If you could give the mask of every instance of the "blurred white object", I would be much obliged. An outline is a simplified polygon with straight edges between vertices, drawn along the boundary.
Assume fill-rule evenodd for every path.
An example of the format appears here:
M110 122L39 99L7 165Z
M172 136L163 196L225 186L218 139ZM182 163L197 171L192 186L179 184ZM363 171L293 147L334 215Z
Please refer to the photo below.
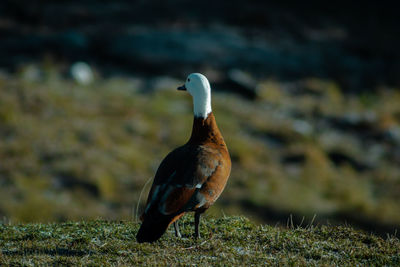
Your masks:
M73 78L76 82L80 84L87 85L93 82L94 78L93 72L91 68L87 63L83 62L76 62L71 66L70 71Z

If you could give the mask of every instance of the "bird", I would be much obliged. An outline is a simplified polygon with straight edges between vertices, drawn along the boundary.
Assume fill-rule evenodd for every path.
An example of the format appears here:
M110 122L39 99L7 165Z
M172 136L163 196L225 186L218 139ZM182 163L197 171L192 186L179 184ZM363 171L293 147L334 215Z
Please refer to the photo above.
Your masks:
M185 213L194 212L194 239L200 238L199 226L200 222L200 217L218 198L226 186L231 170L231 161L227 146L217 124L211 108L211 88L208 79L200 73L191 73L186 79L184 85L176 89L186 91L192 96L194 116L191 136L186 143L170 152L161 162L156 172L152 186L149 192L145 209L140 218L142 222L136 237L139 243L147 242L151 243L157 240L163 235L170 225L174 224L175 236L181 237L178 221Z

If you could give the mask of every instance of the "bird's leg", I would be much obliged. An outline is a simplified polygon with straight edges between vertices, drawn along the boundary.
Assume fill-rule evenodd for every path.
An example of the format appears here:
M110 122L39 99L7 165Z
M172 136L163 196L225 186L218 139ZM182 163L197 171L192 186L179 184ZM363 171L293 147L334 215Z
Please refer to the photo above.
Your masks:
M195 216L195 233L194 235L195 239L199 239L200 237L199 227L200 221L200 217L201 213L197 213L196 211Z
M175 232L175 236L180 238L182 237L179 229L179 225L177 221L176 221L173 223Z

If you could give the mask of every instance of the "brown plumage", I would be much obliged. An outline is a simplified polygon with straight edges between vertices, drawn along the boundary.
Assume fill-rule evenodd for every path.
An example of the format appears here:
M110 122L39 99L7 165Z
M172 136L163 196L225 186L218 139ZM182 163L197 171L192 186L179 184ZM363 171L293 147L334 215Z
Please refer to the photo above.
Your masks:
M161 163L156 173L147 201L146 208L141 217L142 224L137 235L137 242L153 242L160 238L170 224L174 223L176 236L180 236L177 220L187 212L195 211L195 238L199 237L198 227L201 214L207 210L218 198L226 185L231 169L231 162L227 147L216 123L215 118L209 107L209 114L205 105L197 110L195 104L195 115L191 137L187 143L169 153ZM209 86L206 78L200 74L190 74L183 90L188 89L196 102L196 95L189 90L197 90L201 86L195 86L197 79Z

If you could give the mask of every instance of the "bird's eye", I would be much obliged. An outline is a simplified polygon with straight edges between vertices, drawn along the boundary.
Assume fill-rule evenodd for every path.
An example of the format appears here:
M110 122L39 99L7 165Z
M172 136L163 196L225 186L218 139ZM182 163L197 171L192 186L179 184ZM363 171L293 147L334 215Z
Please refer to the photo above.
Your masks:
M187 81L190 82L190 78L189 77Z

